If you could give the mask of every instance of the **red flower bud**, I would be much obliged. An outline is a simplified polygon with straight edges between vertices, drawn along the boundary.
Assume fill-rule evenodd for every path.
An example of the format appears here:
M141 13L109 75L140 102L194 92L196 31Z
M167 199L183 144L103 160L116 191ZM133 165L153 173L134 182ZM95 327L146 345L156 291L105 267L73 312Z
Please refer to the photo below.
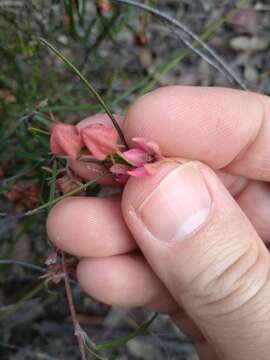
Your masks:
M50 146L52 153L59 155L66 155L72 158L72 159L76 159L77 156L82 147L82 141L79 134L78 129L74 125L66 124L60 122L53 126L50 141Z
M32 209L36 207L38 203L39 188L37 184L31 184L26 188L24 192L23 203L28 210Z
M98 160L105 160L106 157L116 152L118 148L117 142L118 138L118 134L114 127L107 127L102 124L93 124L89 126L82 129L80 133L82 137L84 143L86 147L94 157Z
M14 203L16 203L20 201L22 199L23 195L23 190L21 186L16 184L13 184L10 189L5 193L5 197L10 201Z

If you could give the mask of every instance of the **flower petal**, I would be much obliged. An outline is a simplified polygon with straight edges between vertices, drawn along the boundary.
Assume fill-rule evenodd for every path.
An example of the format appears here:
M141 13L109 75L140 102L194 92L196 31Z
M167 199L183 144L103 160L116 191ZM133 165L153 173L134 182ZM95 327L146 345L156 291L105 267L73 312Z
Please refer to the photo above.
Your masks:
M75 160L77 156L82 147L82 142L79 134L77 128L73 125L62 123L60 122L53 126L50 139L50 146L52 153L60 155L67 155Z
M94 157L98 160L104 160L108 155L112 154L117 151L118 147L117 142L118 138L118 134L114 127L107 127L102 124L93 124L84 128L80 132L84 143L87 148Z
M131 139L135 142L135 143L139 145L141 149L142 149L149 154L154 156L155 159L158 160L163 158L159 145L154 141L150 141L149 139L142 137L135 137Z
M128 161L128 162L137 167L139 167L149 160L149 155L145 150L137 148L135 148L123 152L122 154Z
M144 166L142 167L135 168L133 169L128 171L128 173L130 176L137 177L144 177L149 175L149 174L145 167Z

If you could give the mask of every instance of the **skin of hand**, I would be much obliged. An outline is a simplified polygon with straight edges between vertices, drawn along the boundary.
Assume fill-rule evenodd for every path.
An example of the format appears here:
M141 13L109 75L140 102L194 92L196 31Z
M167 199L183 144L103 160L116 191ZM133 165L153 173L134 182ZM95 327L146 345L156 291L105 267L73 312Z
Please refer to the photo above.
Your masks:
M173 86L158 89L141 97L129 109L124 120L117 117L128 143L132 145L132 136L144 136L159 143L164 155L192 159L181 165L172 162L162 165L156 174L145 178L130 178L120 195L104 198L75 197L63 200L52 209L47 222L48 235L54 244L65 251L80 257L77 273L79 282L86 292L106 303L129 307L140 306L170 314L172 319L195 343L201 360L267 360L270 355L270 257L267 247L270 242L270 132L270 99L264 95L229 89ZM73 161L69 165L84 178L91 179L102 170L100 166L93 167ZM78 127L94 122L109 123L105 113L83 120ZM111 183L109 176L104 182Z

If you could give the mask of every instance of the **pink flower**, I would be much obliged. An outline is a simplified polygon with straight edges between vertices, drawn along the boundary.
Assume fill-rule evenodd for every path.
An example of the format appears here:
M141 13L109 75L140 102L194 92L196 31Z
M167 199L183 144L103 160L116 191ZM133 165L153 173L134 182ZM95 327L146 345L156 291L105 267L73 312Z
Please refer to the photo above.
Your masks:
M122 154L125 159L132 165L138 167L138 166L142 166L145 162L149 161L149 155L145 150L137 148L133 149L131 149L123 152Z
M146 168L144 167L146 166L141 166L143 167L140 167L130 170L127 172L130 176L137 177L144 177L150 175Z
M53 126L51 135L50 140L50 147L53 154L62 155L67 155L73 159L77 159L76 158L82 147L82 142L79 134L77 129L74 125L66 124L60 122Z
M131 169L127 172L130 176L137 177L143 177L151 175L157 171L159 165L164 158L162 155L158 144L143 137L135 137L131 139L140 147L133 149L129 150L123 153L125 157L130 158L130 162L136 167ZM126 153L133 151L131 154L126 154Z
M105 160L107 156L112 154L116 152L118 148L117 142L118 138L118 133L114 127L107 127L102 124L93 124L89 126L84 128L80 132L84 143L86 147L94 157L98 160Z
M109 170L117 176L122 176L144 177L155 173L160 165L164 158L162 155L158 144L145 138L141 137L137 137L132 139L136 143L138 144L138 147L125 151L122 153L118 152L117 154L128 164L114 164Z
M159 145L155 142L143 137L135 137L131 139L135 142L138 146L139 144L139 148L143 150L148 154L153 156L154 158L154 160L158 160L163 159L163 157L161 153Z
M78 128L72 125L59 122L53 126L50 139L50 147L53 154L67 155L74 160L83 162L96 163L102 162L102 166L109 170L116 180L121 183L125 183L129 176L138 177L144 177L155 173L163 162L168 160L162 156L159 145L155 142L143 137L135 137L131 140L137 145L133 149L123 150L124 145L118 143L119 139L118 133L114 126L106 125L99 123L92 123L85 127ZM57 179L57 188L62 193L66 193L74 189L80 184L78 179L70 173L67 173Z

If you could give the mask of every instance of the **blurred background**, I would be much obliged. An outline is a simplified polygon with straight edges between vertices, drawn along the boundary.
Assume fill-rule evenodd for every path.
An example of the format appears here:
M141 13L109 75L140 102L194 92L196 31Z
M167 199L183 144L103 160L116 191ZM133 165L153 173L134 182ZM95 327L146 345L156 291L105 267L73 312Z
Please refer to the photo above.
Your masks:
M74 124L85 117L103 110L75 74L61 60L39 41L38 36L46 39L65 55L91 83L114 112L124 114L128 106L139 96L159 86L172 85L224 86L239 87L236 83L230 82L220 67L214 68L205 59L209 54L198 47L199 54L187 47L172 27L145 11L114 1L99 0L0 0L0 325L0 359L25 359L81 359L62 282L46 281L46 274L52 269L46 265L46 260L53 250L46 236L45 221L52 201L63 193L56 185L57 172L66 164L63 159L53 159L49 152L48 135L53 121L61 121ZM177 19L210 45L248 89L270 95L270 1L191 0L146 0L140 2L156 8ZM129 341L121 341L96 355L88 353L90 359L145 359L150 360L169 359L196 360L197 356L191 343L170 322L166 316L158 316L148 329ZM152 315L139 309L121 309L104 305L84 294L74 279L71 284L78 318L82 327L96 345L132 333ZM84 195L98 196L110 192L93 185ZM44 205L44 211L35 212L30 216L29 211ZM27 212L29 216L21 216Z

